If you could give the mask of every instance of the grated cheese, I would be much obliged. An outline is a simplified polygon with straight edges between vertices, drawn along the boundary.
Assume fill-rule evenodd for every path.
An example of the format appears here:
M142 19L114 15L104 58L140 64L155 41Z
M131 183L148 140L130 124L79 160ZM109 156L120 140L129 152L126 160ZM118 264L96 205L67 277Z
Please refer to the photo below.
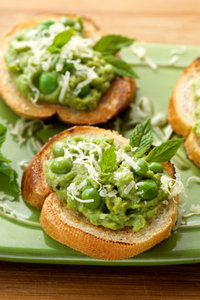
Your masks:
M102 150L100 146L92 142L92 137L90 142L78 141L77 145L71 144L67 139L66 144L68 145L64 147L64 157L72 159L74 164L82 165L86 168L89 176L99 186L95 188L97 188L100 196L105 198L106 197L111 198L116 197L118 193L118 189L113 189L113 186L109 184L106 185L102 183L100 176L101 169L99 163L101 160L102 154ZM118 164L123 163L123 170L119 170L113 171L113 177L116 181L127 174L133 176L133 175L130 169L130 166L135 169L139 169L137 164L132 157L127 154L124 149L119 148L119 149L115 151ZM179 174L176 174L176 179L171 178L166 175L161 175L161 189L169 195L169 199L174 197L184 191L183 185L180 179ZM93 201L92 199L85 200L81 199L80 193L82 188L87 184L86 179L80 184L71 183L68 187L66 192L68 196L77 201L81 203L89 203ZM140 182L136 183L132 179L125 188L124 191L125 195L129 194L131 190L135 187L137 191L139 185L143 183ZM168 205L168 199L163 202L164 205ZM138 196L141 192L137 192Z
M145 61L147 65L149 65L150 68L154 70L156 70L158 66L157 65L151 58L147 56L146 49L144 47L140 46L133 45L130 47L133 53L141 60Z
M187 179L186 184L187 188L192 182L200 183L200 177L198 176L191 176Z
M117 151L117 155L119 160L121 159L125 161L125 162L136 170L139 170L139 167L133 159L120 149Z
M176 179L171 178L166 176L167 175L162 175L161 178L161 189L165 192L169 194L169 199L173 198L177 195L181 193L184 193L184 186L180 179L180 176L177 172L176 175Z
M76 184L72 182L68 187L67 190L68 197L69 195L71 198L76 200L81 203L90 203L94 202L94 199L91 199L83 200L79 197L78 197L80 189L86 185L86 180L84 180L82 184L78 185L74 185Z
M124 192L124 194L128 194L132 189L135 185L135 182L133 181L131 181L125 189Z
M61 54L61 58L65 58L67 57L72 59L74 54L77 56L84 58L85 57L92 57L93 53L92 49L91 48L93 43L92 39L86 38L82 38L81 36L75 35L77 36L73 36L70 40L62 49Z
M92 80L97 78L98 77L95 71L94 72L95 67L91 67L91 68L85 65L80 64L80 60L75 60L77 61L73 61L74 65L75 69L76 67L77 74L81 74L84 73L87 77L87 79L79 83L74 90L74 94L77 95L79 94L82 88L92 82Z
M178 60L179 57L176 55L175 55L171 57L169 61L169 65L173 66Z
M0 192L0 201L9 200L9 201L13 201L14 199L14 197L3 192Z
M22 168L23 169L27 167L29 163L28 161L24 160L23 160L18 163L21 169Z
M65 95L66 91L69 90L69 86L70 72L68 71L66 71L65 75L62 75L63 82L62 83L62 88L59 95L59 101L62 103L63 100Z
M180 55L185 53L186 49L186 47L184 46L179 47L181 48L175 48L170 50L170 54L173 55L178 55L176 54Z
M48 71L50 68L52 60L52 55L47 49L53 42L55 37L60 33L71 28L61 23L56 23L49 26L48 30L38 33L37 29L32 29L25 33L25 38L28 38L30 40L23 41L19 41L15 40L11 42L12 47L17 50L29 48L32 53L32 55L28 62L28 67L31 72L27 76L29 86L33 93L31 100L35 104L39 98L40 92L38 88L34 86L31 74L36 72L36 66L40 64L43 71ZM67 44L62 47L60 55L62 62L59 62L56 66L56 71L58 72L62 70L64 60L67 59L73 63L77 73L77 75L82 74L86 74L86 79L78 84L74 91L75 94L78 95L83 87L87 85L92 82L92 80L98 77L95 71L95 67L89 67L86 65L81 64L80 59L73 59L73 57L77 57L83 58L87 57L89 58L93 56L93 52L92 47L93 43L92 39L82 37L78 35L74 35ZM69 88L69 82L70 74L68 70L62 78L60 83L62 86L59 96L59 100L62 104L66 92Z

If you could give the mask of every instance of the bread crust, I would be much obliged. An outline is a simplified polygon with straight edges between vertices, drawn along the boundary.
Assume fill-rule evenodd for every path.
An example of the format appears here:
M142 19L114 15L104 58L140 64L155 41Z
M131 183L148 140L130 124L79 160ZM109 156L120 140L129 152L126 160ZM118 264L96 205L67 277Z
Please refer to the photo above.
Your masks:
M197 166L200 167L200 139L194 132L190 132L190 133L186 139L185 146L187 153L187 155L189 159L194 161Z
M188 66L180 77L175 86L173 91L172 96L169 101L168 112L168 116L169 122L173 128L175 132L181 135L186 138L185 146L187 154L189 159L193 160L196 165L200 167L200 140L195 133L192 132L192 128L196 121L195 112L197 104L197 101L195 101L194 96L192 85L193 80L200 75L200 58L198 58Z
M1 66L0 73L0 92L3 99L11 109L21 116L31 119L37 119L44 120L51 117L56 114L61 121L65 123L76 124L85 124L92 125L106 122L118 114L123 110L130 105L136 92L136 84L134 79L116 76L113 80L110 87L102 97L97 106L93 111L79 111L73 108L56 104L53 104L42 101L38 104L33 103L24 97L17 89L8 71L4 56L12 39L13 35L24 28L33 27L42 21L49 19L59 19L61 15L51 14L47 15L44 15L18 24L7 31L0 39L0 62ZM103 35L102 31L94 22L87 18L83 17L84 27L84 34L86 37L90 37L96 41ZM76 16L72 14L67 14L72 18Z
M163 205L158 212L157 216L153 219L147 222L147 227L136 232L129 228L122 229L117 231L108 229L101 226L95 226L88 221L82 214L75 210L67 210L65 201L58 200L56 193L49 187L44 173L44 161L51 158L52 147L54 142L69 136L80 135L94 136L105 133L114 138L116 145L129 142L116 132L88 126L77 126L64 131L55 136L46 144L42 148L31 162L24 172L22 183L22 194L26 201L38 208L42 207L41 215L40 219L41 225L46 233L53 238L61 243L71 247L87 255L98 258L108 260L116 260L130 257L138 254L152 247L170 235L171 229L176 220L179 197L168 200L168 205ZM163 164L165 169L171 177L174 177L174 170L173 166L169 161ZM39 189L37 185L41 185ZM37 193L39 196L37 199Z

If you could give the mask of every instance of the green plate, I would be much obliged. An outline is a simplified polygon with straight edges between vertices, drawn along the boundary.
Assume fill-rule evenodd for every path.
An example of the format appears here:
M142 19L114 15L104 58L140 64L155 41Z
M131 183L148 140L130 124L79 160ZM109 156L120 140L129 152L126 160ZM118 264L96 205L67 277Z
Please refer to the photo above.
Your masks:
M0 205L4 209L0 209L0 259L10 261L49 263L78 264L93 265L162 265L200 262L200 216L196 215L185 219L185 225L173 232L169 238L153 248L133 258L119 261L103 261L88 257L84 255L58 243L45 234L39 225L39 212L25 203L21 197L17 201L1 200ZM138 59L131 49L124 50L122 54L124 59L130 63L135 65L135 70L139 76L138 85L137 100L142 96L147 97L153 105L153 113L162 112L167 113L168 100L170 97L173 87L184 68L200 54L200 48L194 47L186 47L166 45L145 44L141 46L146 49L148 57L158 64L158 68L154 70L143 60ZM8 125L8 130L7 139L3 146L2 152L12 161L12 166L18 173L20 182L22 171L19 163L23 160L29 160L33 155L30 138L24 144L20 145L16 138L11 135ZM16 125L15 124L19 117L14 113L0 100L0 123ZM53 134L66 128L66 125L62 125L58 123L53 118L53 128L44 128L37 131L37 138L44 142ZM189 214L190 204L198 204L200 186L196 183L192 183L186 189L186 193L189 198L186 205L186 210ZM188 161L189 168L185 170L178 170L181 174L182 179L185 185L188 177L192 175L200 176L200 170ZM0 175L0 190L9 194L9 187L4 177ZM178 53L178 59L173 67L169 65L170 61L176 59L176 53ZM109 126L113 126L112 121ZM137 47L142 44L136 44Z

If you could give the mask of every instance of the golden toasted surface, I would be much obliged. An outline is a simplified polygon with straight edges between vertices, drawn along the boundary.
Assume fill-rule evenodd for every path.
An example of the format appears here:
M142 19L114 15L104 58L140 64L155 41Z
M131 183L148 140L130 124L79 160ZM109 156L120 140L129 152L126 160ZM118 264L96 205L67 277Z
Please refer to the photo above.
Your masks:
M196 121L195 112L197 104L197 100L195 102L193 88L192 86L194 79L200 76L200 58L198 58L190 64L183 73L180 77L175 86L172 95L171 99L169 101L168 114L169 122L175 131L176 133L180 134L186 138L185 146L187 153L188 157L198 166L200 166L200 140L196 134L192 133L192 128Z
M35 26L42 21L50 19L59 19L61 15L49 14L32 19L16 25L7 31L0 39L0 62L1 66L0 73L0 92L4 101L19 115L31 119L39 119L43 120L51 117L56 114L57 114L60 120L65 123L78 124L85 124L92 125L106 122L118 114L130 105L136 92L136 85L133 79L122 77L115 77L108 91L102 96L96 108L92 111L79 111L69 107L43 102L38 103L40 104L34 104L23 96L17 89L9 73L4 57L14 34L23 29L26 28ZM83 17L84 27L84 35L91 38L95 41L99 39L103 34L102 30L91 20ZM69 17L76 17L72 14L68 14Z
M71 247L86 254L100 259L111 260L122 259L136 255L152 247L169 236L172 227L175 221L178 207L178 198L168 200L168 205L163 205L154 219L148 221L147 227L136 232L129 228L115 231L99 226L95 226L88 221L84 216L75 210L67 210L65 202L58 199L56 193L51 190L45 177L44 165L45 161L51 158L52 152L52 147L54 142L69 136L80 135L95 136L98 134L106 134L114 138L116 145L129 142L116 132L88 126L77 126L64 131L53 137L39 152L31 162L24 172L22 183L22 194L26 201L35 206L42 209L40 221L42 226L46 233L59 242ZM174 177L174 170L173 166L169 161L163 164L165 169L171 177Z

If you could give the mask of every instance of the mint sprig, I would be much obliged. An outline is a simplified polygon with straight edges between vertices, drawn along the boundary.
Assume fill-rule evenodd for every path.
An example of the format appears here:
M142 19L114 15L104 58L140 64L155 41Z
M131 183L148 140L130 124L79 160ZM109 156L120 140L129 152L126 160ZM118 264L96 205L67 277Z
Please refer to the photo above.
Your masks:
M110 55L103 55L103 57L106 61L106 62L110 63L113 67L114 72L119 75L122 76L124 76L132 78L138 78L137 74L134 72L132 66L131 66L123 60L114 56Z
M178 139L174 139L164 142L152 149L146 157L146 161L151 162L164 162L169 160L174 156L178 149L184 141L183 137Z
M51 46L48 47L47 50L52 53L56 53L61 52L61 48L66 44L67 44L73 35L74 31L74 29L72 26L71 28L62 32L55 36L55 37Z
M5 140L6 136L6 131L7 131L6 127L1 124L0 125L0 147L1 147Z
M101 171L105 173L113 171L114 167L115 169L116 161L115 146L113 145L111 146L103 152L100 162Z
M112 65L115 73L121 76L124 76L132 78L136 78L138 77L131 66L123 60L115 56L114 55L122 49L122 48L130 46L134 41L134 39L126 37L119 35L106 35L101 38L93 47L94 50L99 52L102 53L103 57L106 61L108 63Z
M130 46L134 41L134 39L125 37L120 35L116 35L112 34L113 35L106 35L101 38L93 47L94 50L106 55L114 55L122 49L122 48Z
M147 119L144 123L138 124L134 129L130 135L130 144L132 148L138 148L134 151L134 155L138 158L143 156L145 152L149 149L152 144L153 140L153 135L151 127L150 119Z
M149 150L152 144L153 140L153 136L150 119L147 119L146 121L140 124L139 124L135 127L130 135L130 144L133 149L133 153L135 157L139 158L143 156L147 150ZM164 142L163 142L158 146L154 147L148 154L145 158L147 162L164 162L169 160L173 157L184 140L183 138L177 138L179 139L174 139Z
M0 173L3 174L8 177L8 178L10 185L12 191L15 192L19 193L19 186L16 179L17 179L17 175L16 171L11 168L9 164L11 161L6 158L5 157L0 150ZM5 126L1 124L0 125L0 148L4 142L6 138L6 132L7 130Z

